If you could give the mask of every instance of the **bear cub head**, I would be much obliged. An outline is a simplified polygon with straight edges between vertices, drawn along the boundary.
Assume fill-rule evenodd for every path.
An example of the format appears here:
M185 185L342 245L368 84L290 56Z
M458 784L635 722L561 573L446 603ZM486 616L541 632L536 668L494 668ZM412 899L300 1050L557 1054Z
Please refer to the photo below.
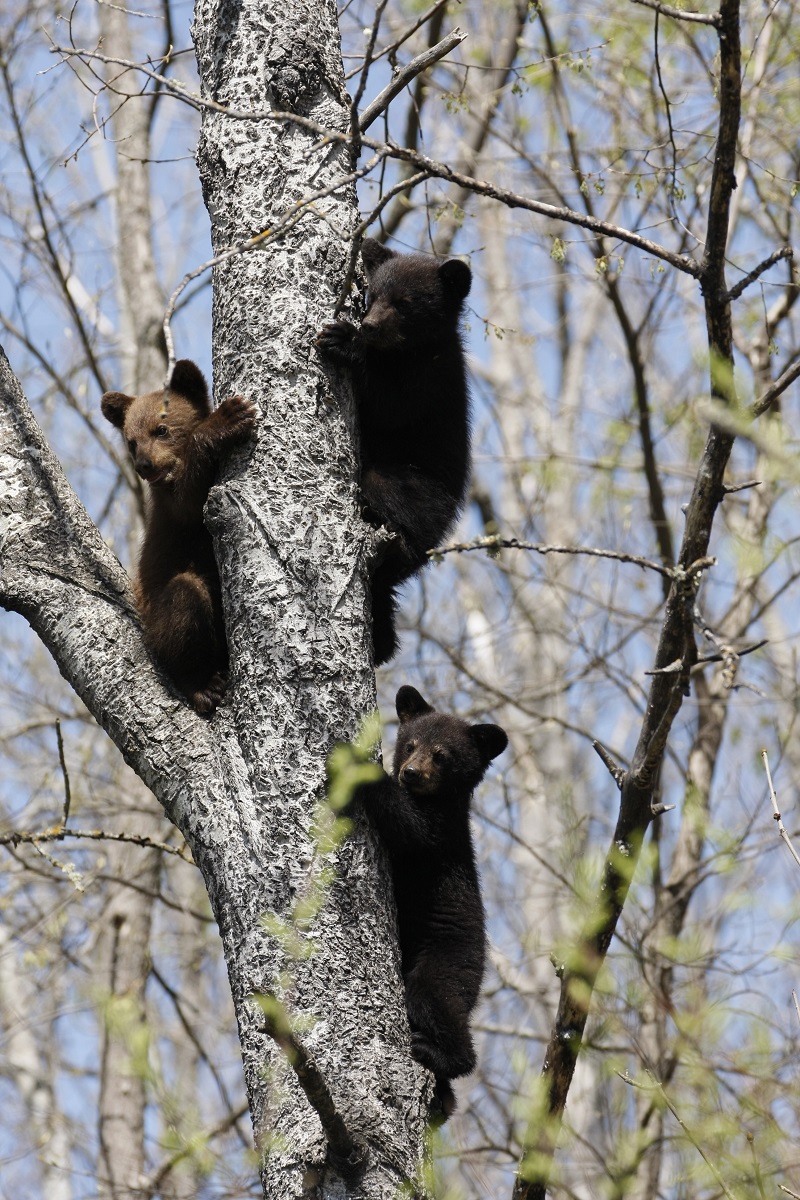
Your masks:
M455 259L442 262L420 254L399 255L369 237L363 242L361 255L368 279L368 302L360 333L369 347L385 351L401 350L404 346L439 342L448 335L456 334L463 304L471 285L471 270L465 263Z
M169 383L169 402L165 409L163 388L141 396L131 396L116 392L106 392L101 399L101 409L107 420L122 431L136 470L140 477L152 486L171 485L180 482L186 466L186 450L189 437L200 421L207 417L211 410L206 382L198 367L189 360L178 360Z
M415 688L407 685L399 689L396 699L396 708L400 723L394 755L394 778L412 795L423 798L444 795L471 793L480 782L490 762L506 748L508 740L505 730L494 724L471 724L453 715L440 713L427 703Z

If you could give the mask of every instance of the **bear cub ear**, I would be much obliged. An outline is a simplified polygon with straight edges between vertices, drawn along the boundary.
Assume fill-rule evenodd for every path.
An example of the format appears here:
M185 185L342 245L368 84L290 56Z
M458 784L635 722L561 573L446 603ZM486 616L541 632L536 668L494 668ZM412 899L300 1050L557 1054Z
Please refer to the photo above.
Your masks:
M361 253L362 261L368 275L375 271L378 267L390 259L396 257L396 253L383 245L373 238L367 238L362 242Z
M469 293L471 286L471 270L466 264L457 259L452 259L443 263L439 268L439 275L447 291L459 301L463 301Z
M432 706L428 705L419 692L410 685L404 685L398 690L396 698L396 710L401 724L421 715L435 711Z
M502 728L494 724L481 724L470 726L469 733L487 764L505 750L508 743L508 736Z
M104 417L118 429L123 429L126 412L136 398L119 392L105 392L101 398L101 409Z
M185 398L195 407L206 412L209 410L209 397L206 381L201 371L193 361L183 359L176 362L169 384L170 390Z

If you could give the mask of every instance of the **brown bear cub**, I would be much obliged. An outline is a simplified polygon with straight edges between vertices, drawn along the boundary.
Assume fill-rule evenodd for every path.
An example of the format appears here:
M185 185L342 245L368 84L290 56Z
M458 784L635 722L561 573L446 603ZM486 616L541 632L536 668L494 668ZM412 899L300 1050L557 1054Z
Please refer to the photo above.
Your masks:
M459 328L464 301L471 287L471 269L459 260L440 261L423 255L398 255L371 238L364 241L361 253L368 280L368 304L360 329L343 320L324 326L316 341L321 354L332 361L349 367L359 416L363 516L377 527L384 526L394 534L372 577L373 646L376 666L387 661L397 652L395 589L427 564L427 551L436 547L451 528L464 504L469 475L470 453L470 413L465 361Z
M205 380L197 365L188 360L177 361L169 385L169 402L165 409L164 388L138 397L110 391L101 397L102 414L122 432L137 472L148 484L149 499L143 540L134 589L148 649L199 714L210 715L224 696L227 681L228 655L223 618L220 583L211 538L203 523L203 509L223 452L249 438L255 422L256 406L239 396L230 397L212 412Z
M476 1061L468 1021L478 998L485 962L485 921L470 827L470 799L491 761L507 747L507 734L497 724L470 724L453 715L437 713L412 686L402 686L395 697L399 724L392 774L358 788L357 795L385 845L391 869L397 911L402 968L414 1058L435 1074L437 1099L445 1118L456 1108L450 1079L471 1073Z

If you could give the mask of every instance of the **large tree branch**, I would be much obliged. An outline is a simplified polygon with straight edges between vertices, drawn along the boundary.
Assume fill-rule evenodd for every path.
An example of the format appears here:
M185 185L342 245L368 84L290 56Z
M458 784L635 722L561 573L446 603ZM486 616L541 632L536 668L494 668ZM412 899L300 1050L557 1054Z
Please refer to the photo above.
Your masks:
M55 658L61 672L121 750L126 760L157 795L170 818L183 829L188 783L214 768L209 726L165 688L144 647L127 577L70 487L59 464L46 443L4 353L0 349L0 516L3 522L0 549L0 604L25 616Z

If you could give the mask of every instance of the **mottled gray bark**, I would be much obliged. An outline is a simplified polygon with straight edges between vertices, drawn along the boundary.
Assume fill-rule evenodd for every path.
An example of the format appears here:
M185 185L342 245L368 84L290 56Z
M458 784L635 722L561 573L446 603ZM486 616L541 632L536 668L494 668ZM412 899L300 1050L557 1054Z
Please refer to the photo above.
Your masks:
M347 244L338 233L356 222L355 196L349 187L317 204L328 220L309 217L265 252L234 257L215 270L213 343L216 399L236 390L258 401L261 414L257 442L246 476L213 494L206 512L217 539L223 576L231 580L226 611L233 666L232 716L251 793L240 819L250 822L255 841L249 866L258 879L259 899L241 893L249 874L237 871L237 885L217 912L224 940L243 969L233 983L257 1139L278 1135L264 1166L264 1184L269 1196L299 1196L311 1180L307 1166L323 1157L319 1124L275 1051L251 1032L258 1022L246 993L273 987L280 974L289 977L282 999L292 1011L316 1018L307 1043L357 1130L378 1141L386 1180L366 1185L370 1196L413 1168L422 1129L417 1074L394 1061L405 1024L395 971L388 970L389 919L384 895L376 893L371 846L356 840L343 847L337 879L314 936L325 945L311 958L293 963L258 927L265 907L285 919L316 867L309 829L312 801L321 797L324 756L334 740L351 736L359 716L375 705L374 681L368 658L364 559L368 533L355 507L352 424L331 401L312 345L315 332L330 317L347 261ZM198 0L193 29L204 96L237 107L293 109L341 129L347 122L335 3L316 0L254 7ZM308 192L323 188L349 170L348 154L287 123L242 123L207 112L197 153L216 252L268 227ZM283 1105L271 1094L280 1080L291 1089ZM273 1088L262 1082L266 1058Z
M62 671L187 838L203 875L223 939L266 1195L272 1198L343 1196L390 1197L418 1169L425 1123L424 1072L411 1061L386 883L369 833L362 826L334 855L336 873L316 920L296 933L308 956L274 933L309 890L322 865L312 830L313 807L324 796L325 756L335 741L349 738L376 699L368 649L366 557L372 538L355 505L352 416L333 402L312 347L313 334L330 315L348 252L338 233L355 222L355 196L348 190L321 203L329 222L309 218L269 251L237 257L218 270L215 285L214 361L217 398L236 389L257 401L261 413L256 444L231 463L206 507L221 566L233 671L228 701L211 722L202 720L163 686L144 649L126 577L72 493L44 442L4 358L0 364L0 529L3 538L0 602L24 614L48 646ZM334 3L289 3L264 9L199 3L194 24L204 89L217 100L261 108L268 94L341 128L346 121ZM342 149L314 148L314 138L286 124L230 122L217 114L206 119L199 155L215 248L260 230L300 197L348 170ZM318 1064L344 1121L369 1149L366 1175L349 1193L327 1154L322 1128L291 1070L265 1034L252 993L275 993L293 1016L304 1018L302 1040Z

